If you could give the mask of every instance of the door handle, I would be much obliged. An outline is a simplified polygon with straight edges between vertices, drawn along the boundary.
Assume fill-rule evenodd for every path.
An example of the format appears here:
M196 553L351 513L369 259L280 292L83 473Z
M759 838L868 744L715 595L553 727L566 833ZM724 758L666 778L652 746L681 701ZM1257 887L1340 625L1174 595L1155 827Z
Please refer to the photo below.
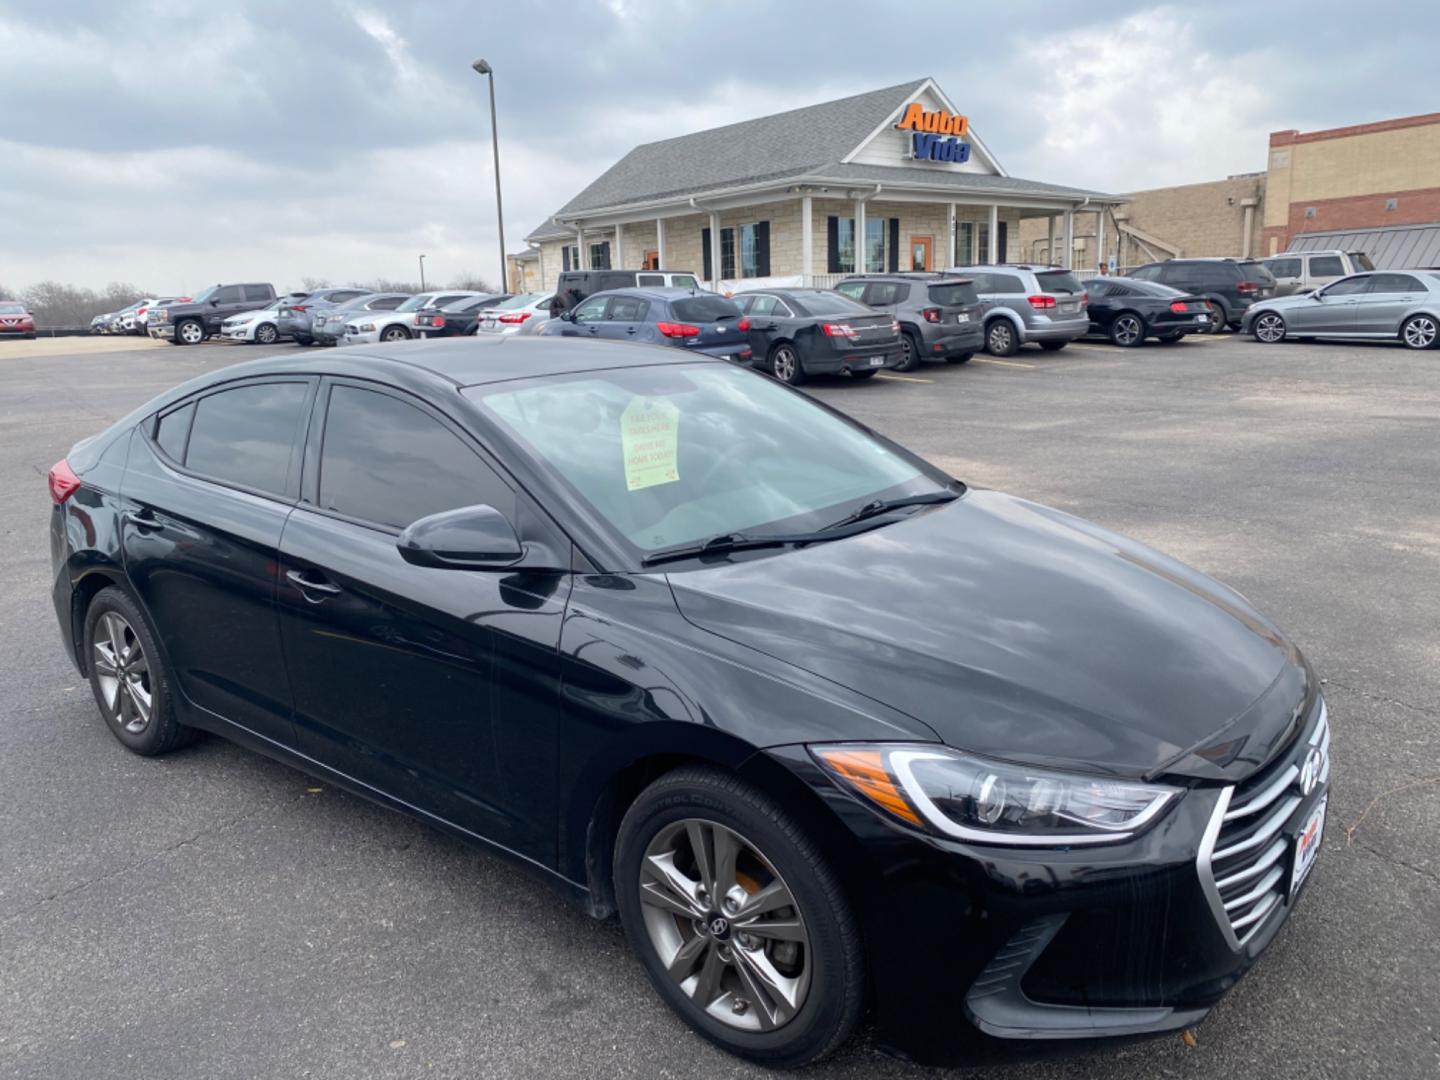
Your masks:
M152 510L147 508L139 511L127 513L123 516L123 521L140 531L153 531L164 527L164 523L157 518Z
M632 327L628 327L626 333L630 335L634 335L637 331L635 327L631 326Z
M288 570L285 576L293 584L302 591L308 601L319 603L319 600L313 598L308 594L315 593L324 596L337 595L342 591L340 587L328 582L308 580L303 571L297 570Z

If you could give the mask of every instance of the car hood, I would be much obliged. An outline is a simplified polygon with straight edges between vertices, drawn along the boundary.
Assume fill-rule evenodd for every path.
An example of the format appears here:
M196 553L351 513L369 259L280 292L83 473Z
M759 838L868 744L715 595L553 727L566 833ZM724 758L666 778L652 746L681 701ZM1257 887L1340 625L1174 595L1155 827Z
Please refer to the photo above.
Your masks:
M803 549L668 575L680 611L695 625L838 683L920 720L955 748L1006 759L1135 777L1169 774L1236 781L1257 769L1290 737L1313 693L1311 675L1297 650L1239 594L1153 549L1061 512L997 492L971 489L960 499L864 534Z

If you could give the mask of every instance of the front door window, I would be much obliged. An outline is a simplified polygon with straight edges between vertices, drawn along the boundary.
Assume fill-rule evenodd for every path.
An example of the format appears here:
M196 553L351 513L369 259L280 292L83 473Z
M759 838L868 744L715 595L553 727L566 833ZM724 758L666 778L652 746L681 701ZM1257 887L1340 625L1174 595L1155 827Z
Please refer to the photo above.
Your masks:
M915 271L929 271L931 267L931 257L933 238L929 236L917 236L910 239L910 270Z

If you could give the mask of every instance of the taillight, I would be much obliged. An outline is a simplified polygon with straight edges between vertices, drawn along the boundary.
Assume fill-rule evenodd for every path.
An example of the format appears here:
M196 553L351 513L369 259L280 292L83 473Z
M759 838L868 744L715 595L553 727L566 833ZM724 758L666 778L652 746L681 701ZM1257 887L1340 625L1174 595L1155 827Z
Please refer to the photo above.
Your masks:
M136 310L136 316L144 316L147 312L149 308L143 307Z
M1034 309L1054 309L1056 306L1056 300L1054 296L1043 294L1038 294L1027 297L1028 302Z
M922 311L923 318L928 322L933 323L938 323L942 322L942 313L940 308L927 308Z
M520 324L527 320L533 313L529 311L522 311L503 314L498 317L498 322L506 324Z
M297 304L289 305L288 310L294 312L305 312L309 310L309 305Z
M825 323L821 325L821 329L825 336L832 337L840 337L853 338L857 336L854 328L847 324Z
M80 479L76 476L66 460L62 459L53 466L48 475L48 483L51 496L55 504L63 504L81 485Z
M1173 301L1168 308L1174 313L1185 313L1187 310L1187 304L1183 301Z
M446 318L442 315L433 315L428 317L428 325L433 328L443 328L446 324Z
M656 324L657 328L662 335L671 338L691 338L700 336L700 327L689 324L661 321Z
M748 332L751 327L748 317L742 317L737 325L737 329L741 332Z
M1259 283L1248 281L1241 281L1235 286L1238 292L1246 295L1254 293L1260 288Z

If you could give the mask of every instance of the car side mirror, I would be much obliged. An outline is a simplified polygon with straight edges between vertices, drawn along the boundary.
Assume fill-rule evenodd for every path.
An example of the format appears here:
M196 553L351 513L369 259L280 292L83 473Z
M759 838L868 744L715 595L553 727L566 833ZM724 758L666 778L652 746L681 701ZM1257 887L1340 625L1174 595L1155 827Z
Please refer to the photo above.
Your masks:
M210 306L214 307L219 305L220 302L218 297L212 297L209 301Z
M1311 291L1309 294L1310 298L1317 301L1323 299L1321 290L1317 289Z
M433 568L464 569L501 569L518 562L526 552L511 523L502 512L488 505L474 505L431 515L414 522L403 531L397 540L396 547L404 560L414 565Z
M561 321L574 322L575 318L574 309L572 308L561 313L558 317Z

